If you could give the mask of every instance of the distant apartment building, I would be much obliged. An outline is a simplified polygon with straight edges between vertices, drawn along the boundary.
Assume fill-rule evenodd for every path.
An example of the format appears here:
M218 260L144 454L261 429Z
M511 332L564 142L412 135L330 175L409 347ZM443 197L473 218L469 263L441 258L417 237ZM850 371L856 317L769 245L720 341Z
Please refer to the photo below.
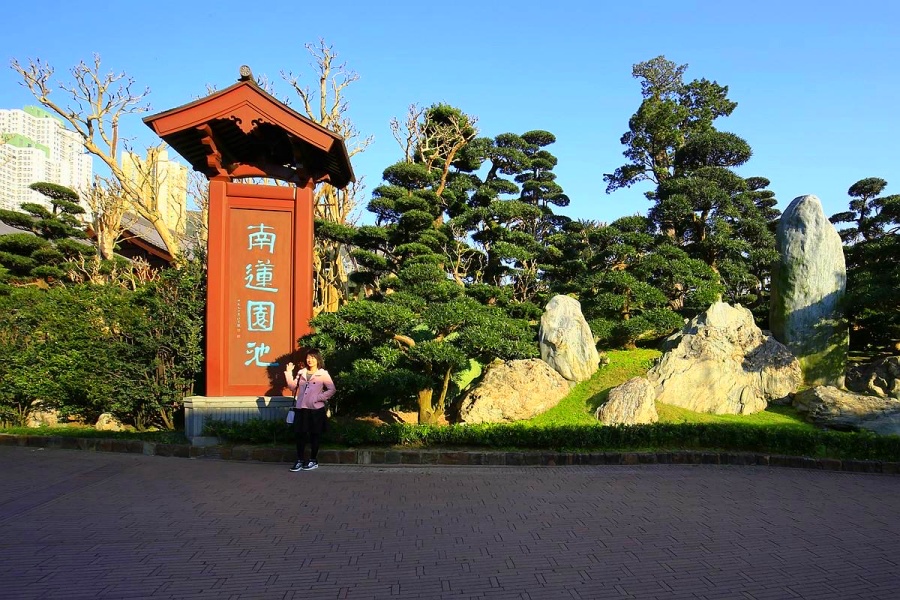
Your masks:
M187 225L187 167L169 159L167 150L158 148L149 148L145 159L131 152L122 153L122 168L125 175L131 182L142 189L144 198L155 198L157 206L169 229L178 233L184 233Z
M69 187L81 193L89 189L92 179L92 158L85 150L81 137L76 133L65 128L61 120L41 108L34 106L27 106L22 109L0 109L0 208L15 210L24 202L38 203L50 208L50 203L46 197L27 188L32 183L44 181Z

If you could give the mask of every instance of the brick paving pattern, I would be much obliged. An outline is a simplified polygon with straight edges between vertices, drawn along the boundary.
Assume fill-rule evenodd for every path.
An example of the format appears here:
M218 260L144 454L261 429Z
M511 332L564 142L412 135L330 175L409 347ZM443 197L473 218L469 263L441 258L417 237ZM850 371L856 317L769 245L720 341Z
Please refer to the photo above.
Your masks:
M376 466L324 465L317 471L290 473L284 463L241 462L0 446L0 597L5 599L186 598L215 599L479 599L492 600L589 599L895 599L900 597L900 476L747 466L679 465L533 467Z

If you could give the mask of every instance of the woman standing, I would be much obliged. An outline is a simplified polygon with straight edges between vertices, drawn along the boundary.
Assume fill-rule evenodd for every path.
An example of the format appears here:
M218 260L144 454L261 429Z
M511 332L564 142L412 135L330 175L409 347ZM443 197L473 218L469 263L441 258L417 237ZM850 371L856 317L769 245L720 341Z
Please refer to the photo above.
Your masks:
M289 361L284 372L287 387L295 392L294 421L294 429L296 438L297 460L290 471L310 470L318 468L317 457L321 433L325 430L327 421L327 401L336 393L331 376L324 368L324 362L319 352L311 349L306 358L306 368L300 369L296 376L293 375L294 363ZM310 461L305 460L305 447L308 439L310 446Z

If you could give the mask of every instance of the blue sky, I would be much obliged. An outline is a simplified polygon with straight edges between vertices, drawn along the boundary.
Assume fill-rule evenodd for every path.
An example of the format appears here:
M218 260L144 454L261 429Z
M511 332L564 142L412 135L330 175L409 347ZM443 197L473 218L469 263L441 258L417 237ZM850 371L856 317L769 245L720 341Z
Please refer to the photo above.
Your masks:
M139 88L149 87L152 113L168 109L205 95L208 83L222 89L236 80L241 63L270 78L282 97L290 91L278 73L291 70L313 85L314 72L304 45L324 39L361 79L347 90L349 114L363 135L374 135L374 144L354 161L355 173L365 181L364 204L387 166L402 157L388 127L391 116L403 117L409 104L449 103L477 117L481 135L544 129L556 134L557 143L547 148L558 157L557 180L572 200L571 207L557 211L573 218L605 220L647 211L644 185L606 195L602 176L624 163L620 139L641 99L639 82L631 77L631 65L662 54L675 62L689 64L686 79L704 77L729 86L729 97L739 105L731 117L717 121L718 128L738 134L750 143L755 155L740 174L768 177L782 210L796 195L817 194L829 215L846 208L848 186L869 175L889 180L887 192L900 193L900 37L895 33L900 13L898 2L859 0L852 3L795 2L649 1L644 2L459 0L452 3L348 1L342 3L262 2L242 4L228 0L212 3L161 0L141 8L121 2L94 2L92 6L55 0L37 5L16 2L4 8L4 34L0 46L4 60L40 58L54 66L61 81L70 67L99 52L105 69L128 72ZM15 108L34 102L10 68L0 68L0 108ZM152 133L136 118L125 123L125 132L139 147L157 142Z

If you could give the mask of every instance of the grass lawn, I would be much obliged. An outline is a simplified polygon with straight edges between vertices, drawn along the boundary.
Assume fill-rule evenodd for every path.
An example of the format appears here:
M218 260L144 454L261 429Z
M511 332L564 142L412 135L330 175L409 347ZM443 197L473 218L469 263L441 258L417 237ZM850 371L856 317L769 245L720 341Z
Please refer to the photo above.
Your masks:
M616 350L608 351L609 364L600 368L591 379L577 384L557 406L527 421L528 424L537 426L556 425L596 425L597 421L594 415L596 408L606 401L609 390L633 377L643 375L661 354L658 350L637 349L628 351Z
M597 408L606 401L610 390L633 377L644 375L661 353L651 349L615 350L607 352L610 363L600 368L591 379L580 383L554 408L527 421L529 425L539 426L556 425L597 425L594 415ZM814 426L804 421L793 408L786 406L770 406L767 410L751 415L718 415L694 412L683 408L657 403L657 410L661 423L733 423L762 427L776 426L815 430Z

